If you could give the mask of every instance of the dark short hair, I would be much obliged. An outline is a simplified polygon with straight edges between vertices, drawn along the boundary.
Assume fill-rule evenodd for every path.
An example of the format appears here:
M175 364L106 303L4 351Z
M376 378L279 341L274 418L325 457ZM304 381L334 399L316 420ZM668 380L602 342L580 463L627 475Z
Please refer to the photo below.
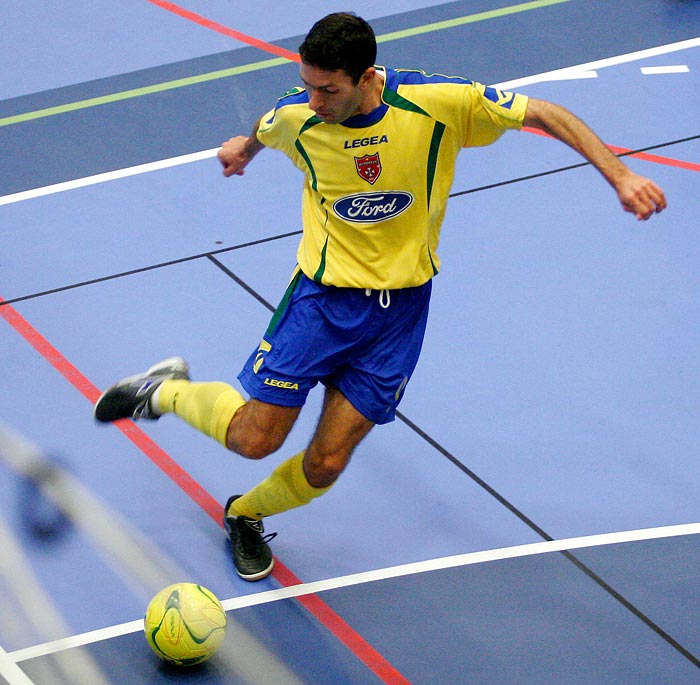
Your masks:
M363 19L351 13L341 12L330 14L316 22L299 48L300 57L304 63L328 71L344 70L356 84L364 72L375 63L377 50L375 34L369 24Z

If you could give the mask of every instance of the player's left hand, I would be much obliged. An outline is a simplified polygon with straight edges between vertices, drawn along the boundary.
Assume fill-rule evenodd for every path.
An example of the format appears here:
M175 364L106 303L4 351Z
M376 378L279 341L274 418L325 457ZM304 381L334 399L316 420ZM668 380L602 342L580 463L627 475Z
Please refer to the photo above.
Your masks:
M665 195L661 188L648 178L629 172L619 184L617 189L619 199L625 211L635 214L638 220L648 220L653 214L663 211L667 206Z

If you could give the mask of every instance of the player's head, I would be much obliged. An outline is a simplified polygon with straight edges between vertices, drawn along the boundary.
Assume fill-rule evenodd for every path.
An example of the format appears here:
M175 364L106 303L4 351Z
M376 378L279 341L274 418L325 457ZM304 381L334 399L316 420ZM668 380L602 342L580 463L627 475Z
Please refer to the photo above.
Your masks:
M327 15L314 24L299 49L302 62L325 71L344 71L356 85L366 70L374 65L377 51L376 39L373 30L365 20L351 13L340 12Z
M314 25L299 49L301 57L300 75L309 96L309 106L320 120L329 124L338 124L359 113L367 113L379 104L376 96L375 75L376 42L373 31L366 21L350 13L334 13L323 18Z

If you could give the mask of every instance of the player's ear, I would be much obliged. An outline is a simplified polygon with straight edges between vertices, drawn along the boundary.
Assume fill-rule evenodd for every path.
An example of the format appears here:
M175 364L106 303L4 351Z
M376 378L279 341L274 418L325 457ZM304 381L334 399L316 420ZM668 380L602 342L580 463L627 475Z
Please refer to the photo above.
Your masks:
M360 77L359 85L366 86L371 83L376 72L376 68L372 66L367 69Z

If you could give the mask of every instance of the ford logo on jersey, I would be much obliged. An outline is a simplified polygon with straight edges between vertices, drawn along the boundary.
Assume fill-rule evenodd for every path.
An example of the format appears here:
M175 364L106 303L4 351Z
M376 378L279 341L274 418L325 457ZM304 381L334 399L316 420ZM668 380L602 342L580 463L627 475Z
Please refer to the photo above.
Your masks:
M397 216L406 210L413 202L413 197L410 193L402 191L389 191L385 192L379 192L359 193L344 197L336 201L333 205L333 209L337 216L347 221L355 223L374 223L383 221Z

